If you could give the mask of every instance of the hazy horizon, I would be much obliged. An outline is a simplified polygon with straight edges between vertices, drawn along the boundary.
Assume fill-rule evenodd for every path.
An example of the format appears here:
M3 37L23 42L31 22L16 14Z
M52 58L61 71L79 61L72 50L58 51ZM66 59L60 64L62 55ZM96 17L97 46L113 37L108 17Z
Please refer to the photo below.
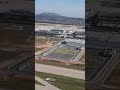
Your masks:
M85 0L36 0L35 5L35 14L40 14L46 12L58 14L62 16L72 17L79 18L85 18Z
M46 13L50 13L57 14L61 16L69 17L74 18L83 18L83 17L79 17L67 16L56 13L52 12L41 12L43 13L34 14L36 15ZM84 18L84 19L85 19L86 18Z

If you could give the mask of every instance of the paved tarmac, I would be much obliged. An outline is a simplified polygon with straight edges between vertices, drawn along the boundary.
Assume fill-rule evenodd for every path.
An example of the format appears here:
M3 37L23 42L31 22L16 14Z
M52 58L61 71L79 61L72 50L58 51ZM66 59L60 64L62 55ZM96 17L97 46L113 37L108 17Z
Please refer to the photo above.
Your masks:
M35 71L48 73L53 74L64 76L74 78L85 80L85 71L83 71L71 69L60 67L48 65L38 64L36 62L35 67Z

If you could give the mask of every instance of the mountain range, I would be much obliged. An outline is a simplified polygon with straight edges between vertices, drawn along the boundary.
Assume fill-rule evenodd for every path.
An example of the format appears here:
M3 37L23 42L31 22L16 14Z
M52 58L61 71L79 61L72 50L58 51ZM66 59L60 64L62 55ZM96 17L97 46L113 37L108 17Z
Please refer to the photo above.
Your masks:
M80 18L70 17L64 16L54 13L44 12L46 13L36 14L35 17L35 21L38 22L45 23L49 23L62 24L69 24L72 25L70 24L75 25L84 25L85 23L85 22L84 18Z

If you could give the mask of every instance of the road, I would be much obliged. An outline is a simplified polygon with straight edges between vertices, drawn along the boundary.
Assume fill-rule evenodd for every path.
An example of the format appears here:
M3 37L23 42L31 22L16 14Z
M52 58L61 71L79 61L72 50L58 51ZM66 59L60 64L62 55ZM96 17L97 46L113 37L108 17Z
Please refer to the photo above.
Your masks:
M35 80L36 80L46 86L37 85L36 83L35 87L35 90L61 90L56 87L52 85L47 82L36 76L35 75Z
M53 74L64 76L74 78L85 80L85 71L83 71L71 69L60 67L47 65L39 64L35 63L35 71L48 73Z

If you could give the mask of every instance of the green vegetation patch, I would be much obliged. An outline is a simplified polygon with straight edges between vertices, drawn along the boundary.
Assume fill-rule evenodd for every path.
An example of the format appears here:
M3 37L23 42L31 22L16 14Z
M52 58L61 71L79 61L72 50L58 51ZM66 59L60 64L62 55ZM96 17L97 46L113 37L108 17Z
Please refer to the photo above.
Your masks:
M35 46L35 52L37 52L43 50L43 48L36 48Z
M72 56L72 54L76 53L76 51L72 49L68 48L70 49L66 48L61 48L57 49L54 53L65 54L71 54Z
M51 74L39 72L36 72L36 76L37 76L45 80L47 78L51 78L57 80L53 82L50 82L51 84L63 90L85 90L84 86L85 88L85 81L83 80L78 79L74 78L67 77L58 75Z

